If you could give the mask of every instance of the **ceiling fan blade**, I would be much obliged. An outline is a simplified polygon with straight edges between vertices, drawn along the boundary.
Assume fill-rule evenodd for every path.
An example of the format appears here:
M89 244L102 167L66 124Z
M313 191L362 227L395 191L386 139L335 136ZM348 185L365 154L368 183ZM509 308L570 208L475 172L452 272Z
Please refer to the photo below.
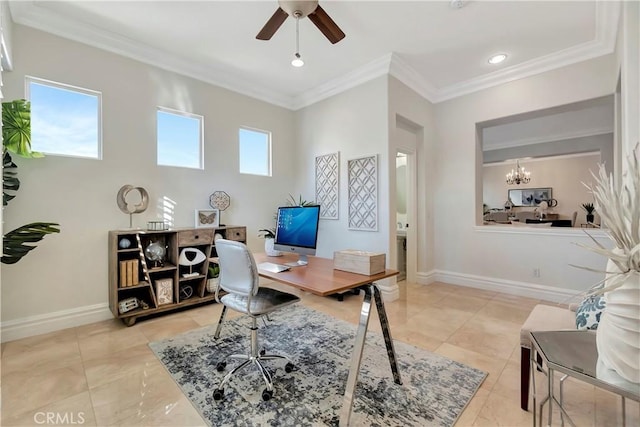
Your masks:
M260 31L256 37L256 39L263 40L269 40L275 33L284 22L288 16L288 15L284 10L279 7L268 21Z
M312 13L307 16L325 36L329 41L333 44L337 43L345 37L344 33L324 10L319 4L316 9Z

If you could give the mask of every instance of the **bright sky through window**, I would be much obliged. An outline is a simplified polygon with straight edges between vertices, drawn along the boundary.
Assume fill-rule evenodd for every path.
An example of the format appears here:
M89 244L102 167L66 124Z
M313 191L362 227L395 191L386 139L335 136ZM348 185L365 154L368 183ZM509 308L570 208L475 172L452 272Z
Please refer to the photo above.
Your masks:
M268 132L239 128L239 169L240 173L268 176L271 176L271 146L271 134Z
M185 167L203 169L202 160L202 139L203 117L197 115L175 111L169 111L165 109L159 109L157 113L157 165Z
M52 155L62 155L97 159L101 158L101 140L100 121L101 97L100 93L96 92L32 78L27 78L28 88L28 97L31 103L31 117L32 149Z

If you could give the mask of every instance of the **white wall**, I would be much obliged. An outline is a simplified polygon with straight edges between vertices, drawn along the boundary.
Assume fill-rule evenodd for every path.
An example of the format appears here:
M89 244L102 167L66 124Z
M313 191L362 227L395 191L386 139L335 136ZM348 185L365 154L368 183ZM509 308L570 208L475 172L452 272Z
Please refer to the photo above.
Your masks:
M576 226L586 222L585 212L581 207L582 203L593 202L593 197L582 183L589 183L594 181L590 171L597 173L599 164L601 160L598 153L585 155L562 156L538 159L521 160L520 165L532 173L532 179L530 183L525 185L508 185L505 178L506 174L515 168L515 162L507 162L483 165L483 201L491 208L503 208L506 201L509 189L532 188L541 188L548 187L552 188L552 197L558 201L557 207L550 209L547 213L555 213L560 215L560 219L571 219L573 212L578 211ZM533 207L514 208L514 211L534 211Z
M622 155L630 152L640 140L640 85L640 2L635 1L623 2L623 11L621 20L622 36L621 69L622 99L622 133L621 131ZM626 171L626 159L621 168Z
M434 109L433 105L395 77L389 77L388 113L389 129L389 154L393 159L398 149L415 149L415 192L416 198L414 207L408 206L408 215L414 217L408 233L407 262L407 279L412 280L423 280L425 272L431 271L434 265L433 228L434 209L433 204L435 167L434 162L434 153L436 149ZM393 255L395 264L396 241L394 237L390 242L389 251ZM408 146L407 137L408 132L415 135L415 147ZM395 196L391 195L390 212L395 212ZM389 184L392 189L396 187L394 174L391 174ZM395 229L395 223L390 225L391 233ZM414 269L419 277L412 277ZM415 242L410 236L415 232ZM408 180L414 179L409 175Z
M302 194L310 199L315 198L315 156L340 151L339 208L339 220L321 220L318 241L318 256L333 257L333 251L347 248L386 252L387 247L389 218L388 203L389 195L387 161L387 106L385 101L387 97L387 77L380 77L337 95L295 112L297 126L296 141L298 162L297 179ZM348 177L347 164L348 160L378 154L378 231L357 231L348 229Z
M102 91L104 160L92 160L53 156L42 159L15 159L22 185L16 197L4 211L4 232L33 221L49 221L61 223L61 234L46 236L35 250L15 265L2 265L2 323L4 332L13 325L64 314L78 316L79 323L109 314L104 307L107 301L107 230L128 227L128 216L118 211L115 195L123 184L145 187L151 196L150 208L144 213L134 217L134 226L145 227L146 221L162 215L156 205L166 196L175 203L174 224L179 227L193 227L195 208L208 208L209 195L216 190L225 190L231 196L231 207L221 214L222 223L246 225L250 246L258 250L263 243L257 236L257 230L273 224L273 212L295 189L294 131L293 112L242 95L134 61L123 57L15 24L13 37L14 71L5 74L5 99L25 98L25 74L95 90ZM177 108L204 116L205 170L198 170L156 166L155 131L157 106ZM240 125L273 131L273 178L238 174L237 133Z
M342 249L355 249L389 254L390 235L395 242L395 230L390 234L390 224L395 222L395 200L393 211L389 209L392 190L395 198L395 189L391 190L389 179L392 164L395 172L395 151L390 158L388 139L388 77L382 76L296 112L298 160L299 164L297 178L300 184L302 194L314 195L315 181L314 163L315 156L340 151L339 208L339 220L320 220L317 255L332 258L334 251ZM348 230L348 160L371 155L378 155L378 231L366 231ZM379 287L386 301L398 298L398 288L393 279L380 282ZM388 269L393 265L395 259L388 255L386 261Z
M537 290L537 295L554 299L585 289L599 280L600 275L573 268L569 264L585 265L604 269L605 259L577 246L573 242L589 243L588 238L580 230L523 232L499 230L494 227L475 226L481 215L482 197L482 164L476 132L476 123L607 95L614 92L617 74L616 59L613 54L600 58L576 64L542 74L508 83L436 105L438 140L435 203L438 212L435 216L435 230L436 264L440 278L453 283L476 284L530 294ZM541 277L533 277L533 268L540 268Z

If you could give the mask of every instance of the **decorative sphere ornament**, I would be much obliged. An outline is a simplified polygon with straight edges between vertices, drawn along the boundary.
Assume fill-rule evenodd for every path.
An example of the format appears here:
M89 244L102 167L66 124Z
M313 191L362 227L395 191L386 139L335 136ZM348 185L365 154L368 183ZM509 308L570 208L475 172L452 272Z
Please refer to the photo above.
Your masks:
M126 238L122 238L119 242L119 247L122 249L126 249L130 247L131 246L131 242L130 240Z
M154 262L156 266L158 265L162 266L164 262L164 259L166 252L165 248L157 242L152 242L145 248L145 255L148 260Z

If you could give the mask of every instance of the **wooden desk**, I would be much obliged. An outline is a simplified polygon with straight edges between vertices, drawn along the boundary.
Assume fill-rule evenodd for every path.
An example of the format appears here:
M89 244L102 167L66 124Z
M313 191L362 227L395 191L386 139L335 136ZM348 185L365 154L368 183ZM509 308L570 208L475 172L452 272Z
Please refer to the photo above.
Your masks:
M308 266L294 267L287 271L276 273L259 270L260 276L321 296L325 296L352 289L359 289L364 291L364 297L360 313L360 318L355 340L340 418L340 426L348 426L352 411L354 395L369 321L372 296L375 302L391 368L395 383L402 384L388 321L381 294L374 282L400 274L395 270L386 270L382 273L371 276L367 276L333 269L333 260L324 258L308 256ZM262 253L255 253L254 257L257 265L263 262L283 264L297 260L298 255L285 255L281 257L269 257Z

